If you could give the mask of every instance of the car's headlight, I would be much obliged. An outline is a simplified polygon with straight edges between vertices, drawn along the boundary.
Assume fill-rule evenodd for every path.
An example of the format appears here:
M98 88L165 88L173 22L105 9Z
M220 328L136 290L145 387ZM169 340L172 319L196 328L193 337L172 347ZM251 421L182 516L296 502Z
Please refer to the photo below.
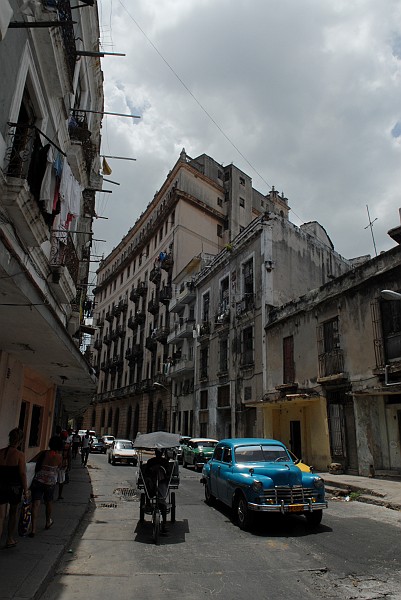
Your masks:
M318 477L316 477L313 482L315 487L315 488L320 489L324 487L324 482L322 478Z
M263 486L262 482L258 481L259 480L254 480L252 484L252 488L254 492L259 493L261 493L263 490Z

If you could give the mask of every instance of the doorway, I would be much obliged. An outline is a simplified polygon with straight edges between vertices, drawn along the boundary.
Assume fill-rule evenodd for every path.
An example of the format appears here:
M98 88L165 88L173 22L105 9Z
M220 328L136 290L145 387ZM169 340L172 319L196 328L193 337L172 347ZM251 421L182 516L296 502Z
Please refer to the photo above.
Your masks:
M301 425L299 420L294 421L290 421L290 447L291 451L297 458L302 459L302 453L301 430Z

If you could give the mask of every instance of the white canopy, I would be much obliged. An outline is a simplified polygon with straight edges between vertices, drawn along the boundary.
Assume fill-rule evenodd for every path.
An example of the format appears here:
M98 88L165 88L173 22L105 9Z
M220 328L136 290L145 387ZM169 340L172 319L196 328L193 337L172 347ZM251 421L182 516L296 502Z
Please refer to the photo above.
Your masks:
M161 431L144 434L138 434L134 442L134 447L141 449L156 449L171 448L175 447L179 445L180 435L175 433L170 433Z

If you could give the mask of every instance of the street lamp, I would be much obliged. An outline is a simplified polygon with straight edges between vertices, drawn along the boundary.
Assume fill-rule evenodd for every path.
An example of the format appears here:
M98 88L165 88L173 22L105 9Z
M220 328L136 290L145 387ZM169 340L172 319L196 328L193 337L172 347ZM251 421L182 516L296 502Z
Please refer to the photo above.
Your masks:
M161 383L156 381L156 382L152 383L154 388L158 388L158 387L163 389L168 393L170 394L169 399L169 430L171 433L172 429L172 423L173 405L172 407L173 401L173 396L172 389L167 388L164 384Z
M397 291L389 290L385 289L380 292L381 297L386 300L401 300L401 293L395 292Z

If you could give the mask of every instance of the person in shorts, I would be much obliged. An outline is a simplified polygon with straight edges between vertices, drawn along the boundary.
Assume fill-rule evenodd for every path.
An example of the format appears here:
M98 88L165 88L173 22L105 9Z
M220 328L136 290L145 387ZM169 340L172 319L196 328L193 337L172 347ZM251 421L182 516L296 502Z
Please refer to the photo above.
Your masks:
M46 520L45 529L49 529L53 525L52 510L54 492L58 479L59 471L62 465L62 461L63 443L60 437L56 435L49 440L49 450L43 451L39 456L37 463L33 480L31 485L32 503L32 530L28 537L34 537L36 533L39 508L42 500L44 501L46 512Z

